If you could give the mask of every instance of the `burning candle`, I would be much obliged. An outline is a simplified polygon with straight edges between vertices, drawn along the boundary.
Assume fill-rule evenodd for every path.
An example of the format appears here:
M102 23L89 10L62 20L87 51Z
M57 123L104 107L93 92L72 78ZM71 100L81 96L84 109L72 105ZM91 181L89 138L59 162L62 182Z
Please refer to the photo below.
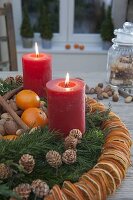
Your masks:
M36 53L31 53L23 55L22 59L23 69L23 75L24 89L30 89L34 91L41 97L46 97L46 83L50 80L52 79L52 59L50 55L42 53L39 53L37 43L35 43L35 49Z
M78 79L70 79L69 81L69 74L67 74L66 80L64 79L58 79L49 81L46 85L47 90L48 110L49 126L50 130L56 130L64 134L64 136L67 136L71 130L75 128L80 130L83 134L85 131L85 86L84 82Z

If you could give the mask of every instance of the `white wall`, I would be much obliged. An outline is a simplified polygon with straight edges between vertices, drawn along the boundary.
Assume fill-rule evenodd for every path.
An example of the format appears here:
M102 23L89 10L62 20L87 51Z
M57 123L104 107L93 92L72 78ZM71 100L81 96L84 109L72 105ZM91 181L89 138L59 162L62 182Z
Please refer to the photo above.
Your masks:
M79 77L81 73L98 72L102 72L106 71L107 56L107 52L101 50L102 53L98 52L88 52L90 51L82 52L76 52L76 53L70 50L68 50L68 52L64 50L65 51L59 52L54 52L56 51L50 52L46 52L45 50L45 53L48 53L52 55L53 62L53 74L57 76L59 74L66 74L66 72L68 72L74 74L79 74ZM18 56L19 71L22 71L22 55L25 53L21 51L19 51ZM42 52L42 51L43 50L39 51ZM26 52L27 54L28 52L28 51ZM32 51L33 53L33 50ZM43 51L44 53L44 50Z

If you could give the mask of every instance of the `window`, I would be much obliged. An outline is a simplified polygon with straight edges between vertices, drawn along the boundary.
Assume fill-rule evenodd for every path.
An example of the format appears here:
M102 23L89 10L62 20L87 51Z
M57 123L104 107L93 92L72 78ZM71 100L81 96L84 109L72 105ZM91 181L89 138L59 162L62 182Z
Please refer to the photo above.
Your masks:
M33 27L34 32L39 32L39 23L41 19L41 12L43 11L43 7L45 7L46 12L48 12L50 17L53 30L54 33L59 33L59 0L32 0L26 1L28 0L22 0L22 10L24 6L27 6L28 8L28 10L30 18L31 23Z
M99 35L100 25L102 21L102 11L103 1L107 2L104 0L27 0L18 0L16 1L12 0L14 3L15 1L14 6L16 9L16 12L19 13L17 10L19 7L23 8L24 5L28 3L28 8L32 25L33 25L35 33L39 31L38 25L40 12L42 5L42 4L46 6L50 15L51 15L53 31L54 33L53 41L58 43L59 45L59 42L82 42L97 43L101 41ZM17 24L17 29L18 27L20 28L21 23L20 18L18 19L14 19L18 22L19 20L19 27ZM21 6L17 6L18 2L19 2Z

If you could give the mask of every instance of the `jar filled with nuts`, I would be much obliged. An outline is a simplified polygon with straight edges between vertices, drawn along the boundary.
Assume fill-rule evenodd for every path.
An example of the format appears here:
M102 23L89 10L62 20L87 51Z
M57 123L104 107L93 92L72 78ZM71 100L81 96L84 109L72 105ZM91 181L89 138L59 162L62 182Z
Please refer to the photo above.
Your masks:
M118 29L114 30L114 34L116 35L116 38L113 38L112 41L114 43L108 52L107 69L107 74L108 82L113 85L116 86L133 87L133 23L127 22L125 22L122 29Z

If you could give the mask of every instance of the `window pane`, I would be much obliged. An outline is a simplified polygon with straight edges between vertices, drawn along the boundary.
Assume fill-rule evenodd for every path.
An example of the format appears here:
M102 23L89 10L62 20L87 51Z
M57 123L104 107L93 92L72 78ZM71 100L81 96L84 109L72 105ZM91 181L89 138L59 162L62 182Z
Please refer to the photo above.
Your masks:
M53 33L59 33L59 0L22 0L22 9L24 6L28 6L29 15L30 17L31 23L34 29L34 32L39 32L39 24L41 13L43 6L45 6L50 17L53 30Z
M104 4L100 2L102 1L100 0L75 0L75 5L74 22L74 33L98 33L100 29L100 25L103 18L104 17L102 11L104 7Z

